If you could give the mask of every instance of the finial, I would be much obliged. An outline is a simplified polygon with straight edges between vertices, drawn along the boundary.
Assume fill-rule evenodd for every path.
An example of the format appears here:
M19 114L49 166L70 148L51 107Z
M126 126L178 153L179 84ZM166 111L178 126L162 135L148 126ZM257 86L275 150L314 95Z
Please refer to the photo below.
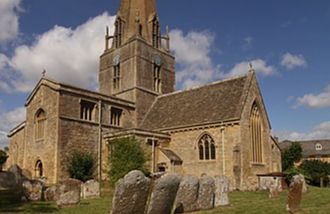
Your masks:
M106 26L106 35L108 38L109 34L109 28L110 27Z
M254 70L252 62L250 62L249 65L249 72L254 72L256 70Z
M46 70L44 69L42 73L42 77L44 78L46 74Z

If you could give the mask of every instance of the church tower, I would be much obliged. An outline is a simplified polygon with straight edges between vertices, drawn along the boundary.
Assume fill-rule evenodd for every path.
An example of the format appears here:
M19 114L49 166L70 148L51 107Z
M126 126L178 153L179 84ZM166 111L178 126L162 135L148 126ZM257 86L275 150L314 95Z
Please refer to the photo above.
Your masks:
M157 96L175 91L175 61L173 56L170 52L169 37L168 29L166 29L166 35L162 37L159 19L157 13L155 0L121 0L119 9L115 23L115 30L114 35L109 35L108 28L106 34L105 51L100 58L99 85L100 93L114 96L134 102L136 105L136 125L137 127Z

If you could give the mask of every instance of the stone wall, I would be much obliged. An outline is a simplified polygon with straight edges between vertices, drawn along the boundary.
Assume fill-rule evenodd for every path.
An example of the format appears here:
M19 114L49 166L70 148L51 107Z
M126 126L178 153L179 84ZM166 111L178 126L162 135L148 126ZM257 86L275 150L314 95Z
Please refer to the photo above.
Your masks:
M25 137L25 128L23 128L19 130L11 137L10 136L9 152L9 156L7 160L4 168L6 168L6 169L15 164L21 166L23 166L24 159L24 155Z

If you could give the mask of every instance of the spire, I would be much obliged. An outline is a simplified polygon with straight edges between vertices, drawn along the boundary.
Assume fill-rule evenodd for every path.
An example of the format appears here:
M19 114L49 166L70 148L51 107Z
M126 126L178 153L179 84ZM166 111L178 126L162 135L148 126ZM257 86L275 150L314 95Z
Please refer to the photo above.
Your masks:
M119 26L123 29L116 29L121 31L122 37L122 43L134 36L140 36L145 39L148 43L152 43L153 37L153 21L156 17L158 22L158 20L155 0L121 0L120 4L120 8L117 15L118 19L122 22Z

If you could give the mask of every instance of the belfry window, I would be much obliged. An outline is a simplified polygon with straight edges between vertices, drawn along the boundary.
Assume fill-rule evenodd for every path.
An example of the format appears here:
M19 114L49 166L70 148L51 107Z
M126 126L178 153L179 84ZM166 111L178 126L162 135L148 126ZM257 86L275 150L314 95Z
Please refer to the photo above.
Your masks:
M121 46L122 44L122 39L123 27L123 23L121 19L119 18L118 17L115 23L115 29L114 42L113 40L115 48L117 48Z
M35 121L35 136L36 140L40 140L44 138L45 134L45 130L46 116L45 112L41 109L39 109L36 114Z
M216 149L215 144L213 139L210 135L206 134L199 139L198 146L199 160L215 160L216 158Z
M154 64L153 72L154 80L154 91L159 92L160 94L161 90L161 66L156 64Z
M120 68L120 63L119 63L113 66L113 89L115 90L119 90L120 88L120 77L121 73Z
M121 120L122 114L122 110L118 108L112 107L111 106L110 115L110 124L114 126L121 126Z
M153 47L158 48L160 48L161 44L160 28L159 22L157 18L156 17L153 21L153 25L152 29L153 35Z
M81 100L80 105L80 119L87 120L87 121L91 121L93 120L93 116L95 105L95 103L89 101L83 100Z
M262 163L263 159L262 154L263 153L262 150L262 123L259 109L257 105L255 103L252 108L250 119L250 130L251 140L252 162L255 163Z

